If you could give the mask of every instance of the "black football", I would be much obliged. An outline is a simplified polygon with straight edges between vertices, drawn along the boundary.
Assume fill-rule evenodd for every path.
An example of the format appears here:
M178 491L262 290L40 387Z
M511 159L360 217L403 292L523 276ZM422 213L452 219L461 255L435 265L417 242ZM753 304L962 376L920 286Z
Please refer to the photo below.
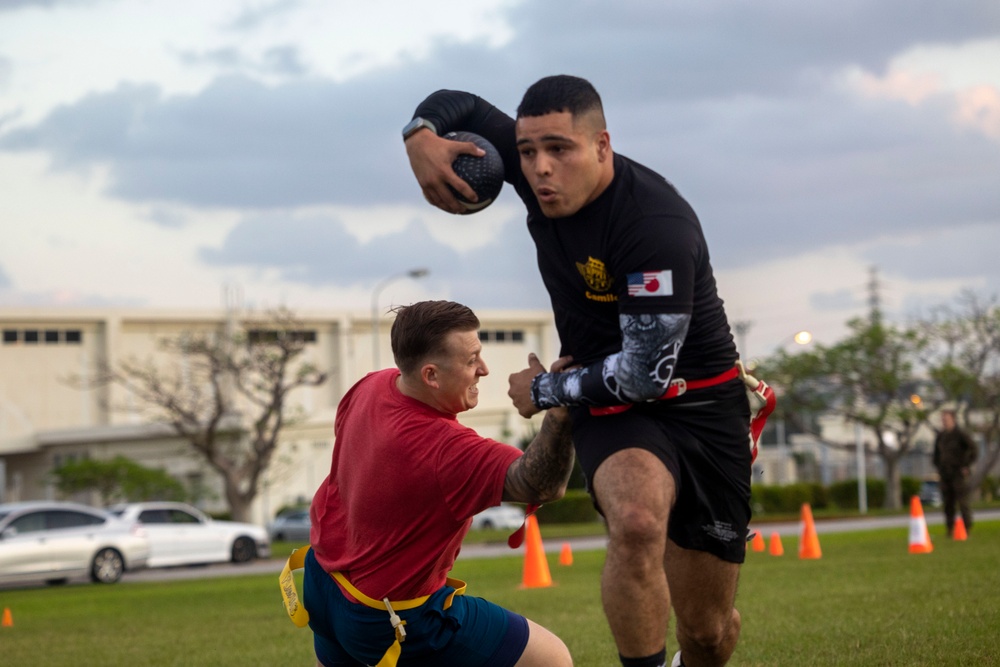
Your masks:
M478 134L464 131L446 133L445 138L451 140L473 142L486 152L482 157L461 154L452 164L454 171L477 193L478 201L470 202L452 187L452 191L467 209L466 214L474 213L483 210L495 201L501 190L504 182L504 165L499 152L493 144Z

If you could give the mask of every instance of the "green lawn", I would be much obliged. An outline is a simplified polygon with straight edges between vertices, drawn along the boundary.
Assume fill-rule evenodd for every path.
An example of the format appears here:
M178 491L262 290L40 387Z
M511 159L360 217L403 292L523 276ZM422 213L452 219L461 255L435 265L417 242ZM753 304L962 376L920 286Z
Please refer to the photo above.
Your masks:
M907 528L820 536L823 558L804 562L797 558L797 539L784 539L785 557L751 552L742 573L738 604L744 619L743 637L730 665L763 665L1000 665L1000 521L978 523L968 542L945 541L941 526L932 526L933 554L909 555ZM275 575L167 583L125 583L109 586L84 585L0 591L0 608L10 608L14 627L0 627L0 665L80 665L179 666L314 665L309 631L295 628L284 615ZM615 651L600 608L598 582L603 552L575 552L572 567L559 566L557 553L548 557L555 586L541 589L521 589L523 561L519 556L458 562L454 575L469 581L471 594L486 596L551 628L566 641L579 667L617 665ZM672 654L676 644L671 632L667 644Z

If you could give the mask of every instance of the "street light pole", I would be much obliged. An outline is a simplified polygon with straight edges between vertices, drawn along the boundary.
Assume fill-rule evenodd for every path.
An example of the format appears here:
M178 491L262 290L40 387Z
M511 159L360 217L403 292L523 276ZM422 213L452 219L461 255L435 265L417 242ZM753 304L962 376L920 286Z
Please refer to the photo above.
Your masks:
M380 370L379 347L380 314L379 311L379 297L382 291L391 283L404 278L419 279L429 274L429 270L425 268L416 268L400 273L392 275L384 279L376 285L372 292L371 305L372 338L373 356L373 370Z
M776 420L776 440L779 463L779 483L785 483L787 464L787 449L785 423L784 418ZM806 345L812 341L812 333L806 330L801 330L782 340L778 345L778 350L783 350L786 344L794 341L798 345L802 346Z
M733 322L733 327L737 340L738 356L744 365L749 364L750 359L747 353L747 346L746 337L752 325L752 321L748 320L740 320Z

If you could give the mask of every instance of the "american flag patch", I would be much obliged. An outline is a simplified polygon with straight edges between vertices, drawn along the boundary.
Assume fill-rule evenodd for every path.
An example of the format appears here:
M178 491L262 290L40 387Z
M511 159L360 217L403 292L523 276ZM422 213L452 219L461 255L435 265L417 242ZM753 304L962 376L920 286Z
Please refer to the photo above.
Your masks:
M661 271L632 273L627 275L628 296L669 296L673 294L672 283L672 270L662 270Z

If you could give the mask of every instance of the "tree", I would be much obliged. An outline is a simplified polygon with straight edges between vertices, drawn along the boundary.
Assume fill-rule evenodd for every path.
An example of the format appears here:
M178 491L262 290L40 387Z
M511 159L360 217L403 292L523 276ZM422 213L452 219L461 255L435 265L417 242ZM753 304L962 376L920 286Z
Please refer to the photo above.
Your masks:
M779 394L779 414L802 431L814 434L825 444L845 449L857 447L853 442L834 442L822 438L815 418L822 413L839 415L849 422L859 424L873 435L877 453L885 467L887 491L885 503L887 508L899 508L901 504L900 460L912 449L919 426L927 417L927 406L912 399L919 384L916 369L925 341L915 330L901 330L887 325L877 315L868 319L858 318L847 323L851 333L843 340L830 347L817 346L815 351L792 355L782 352L762 364L760 375L773 384Z
M89 385L116 385L138 400L142 412L150 422L166 424L189 444L220 475L228 507L234 520L248 521L250 506L258 493L261 477L273 460L282 430L302 419L302 412L289 406L289 394L298 388L324 384L327 375L308 363L299 360L308 342L307 333L287 308L268 312L262 320L248 320L207 332L193 332L158 340L159 349L172 361L166 363L130 358L113 366L101 365Z
M971 488L978 489L987 474L1000 459L1000 308L996 295L984 300L971 291L965 291L959 296L957 308L942 308L923 323L931 342L929 362L931 379L935 383L937 402L950 404L957 409L958 423L965 429L980 436L985 448L970 481Z
M887 508L897 509L902 505L899 462L913 447L919 427L927 418L927 406L915 398L920 381L916 375L921 351L926 343L915 330L900 330L884 324L880 319L866 320L856 319L848 324L854 333L829 351L828 364L834 375L842 399L841 412L849 421L861 424L874 436L877 454L884 464L887 490L885 504Z
M183 500L186 495L182 484L162 470L147 468L123 456L118 456L113 459L105 461L86 459L66 463L53 471L56 486L64 495L88 491L99 492L103 506L118 502L133 502L151 500Z

